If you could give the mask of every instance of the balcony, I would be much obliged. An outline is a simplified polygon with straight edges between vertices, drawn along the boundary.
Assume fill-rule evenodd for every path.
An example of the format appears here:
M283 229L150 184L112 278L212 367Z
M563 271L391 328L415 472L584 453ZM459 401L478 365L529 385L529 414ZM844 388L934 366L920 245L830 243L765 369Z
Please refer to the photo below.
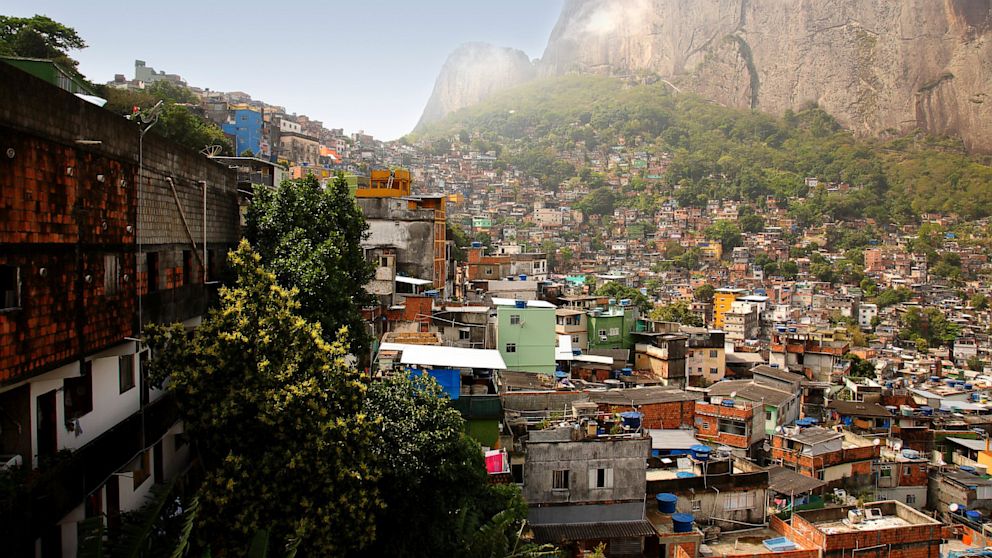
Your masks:
M141 412L135 413L65 459L46 470L33 472L25 483L7 493L0 495L0 535L14 555L33 555L34 540L40 537L44 528L57 522L139 453L161 438L178 419L178 410L173 396L168 394L151 403Z

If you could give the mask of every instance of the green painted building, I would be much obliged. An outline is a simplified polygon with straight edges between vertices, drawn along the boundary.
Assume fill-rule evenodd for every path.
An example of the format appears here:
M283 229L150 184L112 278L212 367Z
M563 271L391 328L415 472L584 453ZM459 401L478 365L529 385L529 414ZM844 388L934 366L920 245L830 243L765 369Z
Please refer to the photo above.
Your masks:
M635 330L637 319L636 307L631 306L613 306L606 308L590 310L587 314L589 350L602 349L631 349L634 343L631 332Z
M556 370L555 349L556 340L555 331L555 305L545 301L515 301L511 299L494 298L493 302L497 311L497 347L505 363L508 370L552 374Z

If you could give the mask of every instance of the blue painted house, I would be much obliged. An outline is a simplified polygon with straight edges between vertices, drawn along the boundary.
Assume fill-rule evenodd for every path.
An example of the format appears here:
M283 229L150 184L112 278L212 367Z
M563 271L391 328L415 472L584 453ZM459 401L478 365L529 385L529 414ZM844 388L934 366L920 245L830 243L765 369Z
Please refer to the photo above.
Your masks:
M233 109L231 113L229 120L221 126L225 133L234 137L235 141L235 155L240 155L246 150L250 150L257 155L261 152L261 145L263 129L263 119L260 111L251 109Z

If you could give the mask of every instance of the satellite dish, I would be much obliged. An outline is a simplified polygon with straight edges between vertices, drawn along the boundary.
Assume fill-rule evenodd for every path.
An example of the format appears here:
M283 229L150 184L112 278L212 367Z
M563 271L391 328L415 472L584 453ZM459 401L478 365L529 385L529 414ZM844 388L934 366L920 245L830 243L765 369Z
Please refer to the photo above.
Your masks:
M903 444L902 440L896 439L895 439L892 444L895 451L900 451L902 448Z
M875 437L872 441L873 446L879 446L880 444L880 439L876 438Z
M213 157L219 154L223 150L223 146L214 144L216 145L212 145L204 146L206 147L199 152L208 157Z
M958 511L959 507L960 506L956 503L951 503L949 506L949 511L951 511L953 513Z

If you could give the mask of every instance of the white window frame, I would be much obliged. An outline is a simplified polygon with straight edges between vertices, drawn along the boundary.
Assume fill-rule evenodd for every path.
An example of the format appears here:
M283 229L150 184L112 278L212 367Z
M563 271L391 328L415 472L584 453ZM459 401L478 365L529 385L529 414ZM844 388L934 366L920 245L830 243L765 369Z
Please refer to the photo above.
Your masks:
M590 468L588 472L589 478L589 489L612 489L614 477L613 474L613 468L604 468Z

